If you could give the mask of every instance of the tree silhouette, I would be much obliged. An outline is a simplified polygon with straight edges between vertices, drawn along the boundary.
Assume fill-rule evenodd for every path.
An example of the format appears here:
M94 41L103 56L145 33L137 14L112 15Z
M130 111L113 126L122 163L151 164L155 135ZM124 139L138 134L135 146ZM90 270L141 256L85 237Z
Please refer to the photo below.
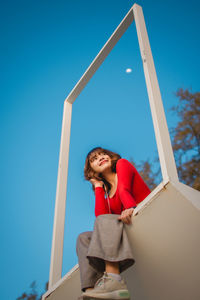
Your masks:
M170 131L172 138L172 144L179 177L180 181L200 191L200 92L195 93L189 92L189 90L178 89L178 91L174 94L180 99L177 105L173 106L170 110L177 114L179 118L179 122L177 123L176 127L171 129ZM160 178L160 169L156 172L152 172L152 167L157 166L158 158L156 158L152 164L147 160L140 163L136 164L132 161L140 173L142 177L147 184L151 190L158 184L158 178Z
M160 168L158 165L158 158L156 158L152 164L149 160L149 159L142 161L141 162L137 164L131 158L131 163L135 166L137 170L140 174L143 179L150 189L151 191L158 185L161 180L161 175ZM155 171L153 171L153 166L157 166L157 170Z
M15 300L41 300L42 298L43 292L40 296L36 290L36 281L33 281L30 286L30 292L27 293L25 292L19 297ZM45 291L49 290L48 289L48 281L45 285Z
M172 143L180 181L182 181L186 184L200 191L200 92L193 93L188 90L179 89L176 93L176 95L179 99L179 103L171 108L172 112L173 111L179 116L180 120L175 128L170 130L173 137L173 141Z

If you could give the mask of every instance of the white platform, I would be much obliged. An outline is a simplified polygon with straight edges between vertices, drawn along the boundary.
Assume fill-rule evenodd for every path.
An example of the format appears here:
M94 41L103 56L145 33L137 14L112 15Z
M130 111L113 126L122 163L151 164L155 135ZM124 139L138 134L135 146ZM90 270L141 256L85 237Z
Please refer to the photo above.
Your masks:
M126 227L132 248L133 253L136 261L134 265L123 274L128 284L129 289L132 295L131 300L200 300L200 192L197 191L179 182L169 182L165 184L161 183L138 207L138 214L133 217L133 224ZM79 271L78 265L55 285L43 296L43 300L76 300L80 294L80 286Z

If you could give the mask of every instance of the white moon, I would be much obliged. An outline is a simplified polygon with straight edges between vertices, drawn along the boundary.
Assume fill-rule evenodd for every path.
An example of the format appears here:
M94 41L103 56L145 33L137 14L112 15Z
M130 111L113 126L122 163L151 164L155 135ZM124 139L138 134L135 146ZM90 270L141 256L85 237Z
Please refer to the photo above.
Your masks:
M131 68L127 68L126 71L126 73L131 73L132 71L132 69Z

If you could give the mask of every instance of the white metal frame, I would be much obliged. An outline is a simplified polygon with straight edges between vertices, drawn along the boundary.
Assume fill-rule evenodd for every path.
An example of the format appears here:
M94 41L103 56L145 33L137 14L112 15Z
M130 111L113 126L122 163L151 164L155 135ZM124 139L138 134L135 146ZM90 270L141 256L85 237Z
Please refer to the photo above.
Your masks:
M178 180L178 176L168 129L163 106L152 55L143 14L142 7L136 4L134 4L125 17L113 33L96 57L76 85L66 99L64 103L64 107L61 138L60 152L58 172L57 186L55 210L52 247L49 284L49 288L56 284L61 278L62 267L63 247L66 197L67 185L68 165L71 123L72 105L73 103L95 73L121 37L127 29L131 23L135 20L141 55L143 63L145 77L153 122L157 145L160 163L163 179L163 185L170 181L177 182Z

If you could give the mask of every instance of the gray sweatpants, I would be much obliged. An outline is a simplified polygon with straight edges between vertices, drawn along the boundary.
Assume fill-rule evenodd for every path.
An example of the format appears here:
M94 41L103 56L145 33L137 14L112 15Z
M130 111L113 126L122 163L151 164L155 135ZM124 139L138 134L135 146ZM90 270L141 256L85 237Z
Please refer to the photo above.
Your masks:
M102 276L105 269L105 260L113 262L119 262L120 273L122 272L135 263L134 261L126 232L124 228L123 222L119 221L118 218L119 215L113 214L104 214L106 215L101 215L96 218L93 231L84 232L79 235L77 239L77 243L76 247L78 258L80 271L81 287L83 291L88 287L93 287L97 280Z

